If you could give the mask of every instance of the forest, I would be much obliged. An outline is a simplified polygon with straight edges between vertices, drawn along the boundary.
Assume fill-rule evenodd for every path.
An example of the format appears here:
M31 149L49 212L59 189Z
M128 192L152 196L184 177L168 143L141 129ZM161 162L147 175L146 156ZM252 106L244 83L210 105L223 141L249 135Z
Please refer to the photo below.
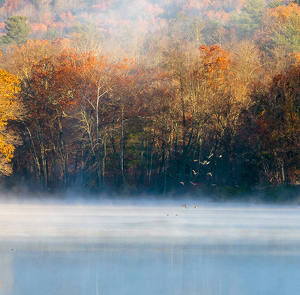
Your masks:
M300 1L226 0L83 0L0 0L0 49L2 53L0 63L0 169L2 188L47 192L60 192L71 190L100 194L109 192L119 194L210 194L227 198L251 194L262 194L265 198L282 199L297 195L300 177Z

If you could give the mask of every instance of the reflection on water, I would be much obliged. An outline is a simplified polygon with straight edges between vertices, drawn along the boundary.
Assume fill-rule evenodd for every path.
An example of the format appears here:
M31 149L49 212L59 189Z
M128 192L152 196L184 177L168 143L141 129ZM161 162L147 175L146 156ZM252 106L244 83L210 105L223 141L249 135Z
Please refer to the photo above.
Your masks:
M12 294L13 284L13 269L12 254L7 251L2 251L4 252L0 252L0 294Z
M152 206L122 206L22 205L5 204L0 206L0 295L67 295L90 295L94 294L115 295L149 295L196 295L203 294L254 295L261 294L280 295L300 294L300 209L296 207L276 207L254 206L250 207L211 205L198 206L197 210L182 208L179 204Z

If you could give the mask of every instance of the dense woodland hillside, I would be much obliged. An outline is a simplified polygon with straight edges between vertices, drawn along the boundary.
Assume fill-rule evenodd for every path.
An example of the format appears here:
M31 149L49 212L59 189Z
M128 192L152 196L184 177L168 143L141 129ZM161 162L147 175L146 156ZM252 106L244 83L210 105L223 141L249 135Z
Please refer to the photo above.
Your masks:
M300 8L298 1L229 0L166 0L162 1L126 0L97 1L61 0L1 0L0 5L0 47L2 52L0 78L1 91L0 110L0 171L7 187L26 186L37 190L56 191L79 189L98 193L110 191L122 193L211 193L225 195L278 191L282 188L297 188L300 184ZM289 198L289 194L284 194L282 198Z

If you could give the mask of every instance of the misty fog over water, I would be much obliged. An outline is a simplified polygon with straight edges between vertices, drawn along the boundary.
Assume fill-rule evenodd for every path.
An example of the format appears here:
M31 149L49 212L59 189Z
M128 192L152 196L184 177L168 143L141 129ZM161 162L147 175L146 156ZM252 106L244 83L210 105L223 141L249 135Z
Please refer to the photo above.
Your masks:
M195 200L190 203L170 202L145 203L146 205L130 203L124 204L99 205L95 204L40 204L36 203L28 204L1 204L0 235L3 239L13 239L19 237L31 239L55 238L85 239L102 243L119 241L124 242L167 242L187 244L191 242L204 243L218 242L233 243L237 241L248 244L255 243L288 243L300 241L300 208L291 206L244 205L234 204L229 205L212 203L198 205Z
M298 282L299 277L300 247L300 208L296 206L286 206L242 204L200 203L191 200L183 202L148 202L136 204L132 202L113 202L106 204L88 203L84 204L24 203L20 204L8 203L0 205L0 295L26 294L81 294L184 294L273 294L298 294L300 290Z

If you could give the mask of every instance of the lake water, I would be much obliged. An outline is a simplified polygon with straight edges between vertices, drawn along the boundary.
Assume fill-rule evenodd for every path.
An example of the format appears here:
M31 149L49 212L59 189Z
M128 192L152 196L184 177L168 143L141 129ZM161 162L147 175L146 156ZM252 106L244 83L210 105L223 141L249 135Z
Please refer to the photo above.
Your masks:
M197 204L193 201L185 203L187 209L178 202L133 205L127 204L16 204L10 203L0 204L0 295L96 295L100 294L107 295L207 295L211 294L230 295L286 295L300 294L300 206L279 206L224 204L207 203ZM191 205L199 205L196 209Z

